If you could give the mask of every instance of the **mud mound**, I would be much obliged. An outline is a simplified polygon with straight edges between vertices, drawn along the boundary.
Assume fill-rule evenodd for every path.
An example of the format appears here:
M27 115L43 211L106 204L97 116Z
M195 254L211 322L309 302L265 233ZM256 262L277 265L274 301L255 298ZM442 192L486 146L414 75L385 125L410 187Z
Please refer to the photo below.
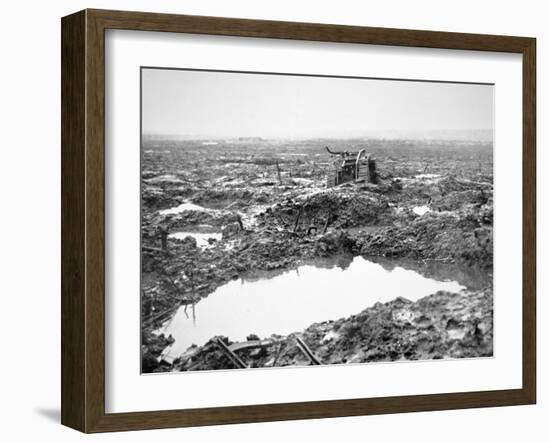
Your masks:
M143 183L141 195L142 203L145 213L166 209L175 206L184 201L187 197L193 193L190 187L180 185L176 186L159 184L151 185L152 184Z
M492 191L474 190L468 190L464 191L453 191L441 197L432 199L431 205L435 210L442 211L451 211L458 210L467 205L469 205L475 208L480 208L483 206L489 204L492 208Z
M439 292L413 303L403 298L399 298L389 303L376 305L351 318L335 322L330 328L331 334L326 344L318 345L317 353L325 363L387 361L402 359L428 359L491 356L493 351L492 342L493 327L492 318L492 297L489 292L471 293L467 295L445 292ZM304 332L316 334L315 325ZM314 347L314 339L309 339Z
M386 197L380 193L371 192L367 190L363 190L355 185L348 186L343 185L336 188L314 192L286 202L277 204L266 215L263 223L277 225L283 228L301 230L308 229L313 226L318 232L322 232L325 228L340 229L351 228L363 226L376 225L389 222L393 213Z
M245 207L256 204L263 204L270 200L270 193L261 191L245 189L205 189L197 192L192 196L191 201L197 204L203 205L206 207L218 209L228 209Z
M386 228L374 233L365 232L360 234L356 241L361 254L365 256L407 257L417 259L432 259L454 261L463 261L472 265L480 265L486 268L492 268L493 246L492 223L486 224L488 218L493 218L487 213L480 212L466 214L460 217L449 214L427 214L417 218L403 226Z

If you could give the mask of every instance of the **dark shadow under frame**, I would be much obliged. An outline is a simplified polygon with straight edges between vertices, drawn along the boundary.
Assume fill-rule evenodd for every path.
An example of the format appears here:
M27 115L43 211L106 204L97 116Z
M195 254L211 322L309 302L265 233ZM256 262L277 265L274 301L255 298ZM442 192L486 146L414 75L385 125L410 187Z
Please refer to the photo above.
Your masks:
M62 260L61 344L62 348L62 394L61 419L63 424L84 432L96 432L316 418L529 404L536 402L536 40L532 38L286 22L100 10L84 10L62 19L62 174L61 178ZM518 53L522 54L523 74L523 320L523 382L521 389L274 404L105 414L105 225L105 29L121 29L299 40Z

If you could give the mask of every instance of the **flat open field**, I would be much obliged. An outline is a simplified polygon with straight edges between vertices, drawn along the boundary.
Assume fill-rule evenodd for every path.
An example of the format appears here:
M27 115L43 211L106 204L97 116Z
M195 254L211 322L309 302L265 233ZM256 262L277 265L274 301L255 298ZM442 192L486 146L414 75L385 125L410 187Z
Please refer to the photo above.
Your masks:
M142 148L142 372L156 372L425 359L492 356L493 348L492 264L493 260L493 143L440 140L267 140L255 138L224 140L184 140L144 137ZM325 150L325 145L336 151L365 149L376 158L376 183L352 182L330 187L326 184L335 174L335 158Z

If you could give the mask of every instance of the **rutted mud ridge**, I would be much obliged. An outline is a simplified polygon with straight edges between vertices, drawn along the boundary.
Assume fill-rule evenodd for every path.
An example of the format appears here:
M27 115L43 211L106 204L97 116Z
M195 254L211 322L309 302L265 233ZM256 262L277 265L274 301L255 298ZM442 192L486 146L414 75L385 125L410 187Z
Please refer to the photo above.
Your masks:
M427 143L420 142L348 140L340 146L332 141L335 150L368 144L376 157L377 171L376 184L363 179L327 188L327 176L334 172L333 160L324 150L324 139L304 142L222 141L212 146L199 141L167 141L145 140L142 189L142 344L143 372L236 368L241 363L232 359L231 348L246 366L263 367L317 363L326 364L391 360L483 356L492 356L492 298L493 218L492 144L455 142ZM363 309L351 316L317 323L283 336L251 336L249 345L240 348L223 336L169 358L162 357L174 339L162 335L162 330L182 305L190 313L205 298L230 281L252 275L261 276L261 272L283 272L323 258L361 256L385 265L409 268L425 277L458 282L469 290L455 293L439 292L413 302L407 300L407 286L398 299ZM357 290L385 290L365 285ZM471 273L479 276L477 283L472 283Z

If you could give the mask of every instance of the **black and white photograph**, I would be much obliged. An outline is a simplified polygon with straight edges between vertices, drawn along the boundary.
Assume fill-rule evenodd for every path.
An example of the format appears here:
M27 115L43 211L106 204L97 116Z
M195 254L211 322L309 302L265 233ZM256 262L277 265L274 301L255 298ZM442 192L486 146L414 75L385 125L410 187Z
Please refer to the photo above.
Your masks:
M374 363L409 363L442 359L493 357L493 220L494 84L251 72L243 72L141 67L141 373L154 373Z

